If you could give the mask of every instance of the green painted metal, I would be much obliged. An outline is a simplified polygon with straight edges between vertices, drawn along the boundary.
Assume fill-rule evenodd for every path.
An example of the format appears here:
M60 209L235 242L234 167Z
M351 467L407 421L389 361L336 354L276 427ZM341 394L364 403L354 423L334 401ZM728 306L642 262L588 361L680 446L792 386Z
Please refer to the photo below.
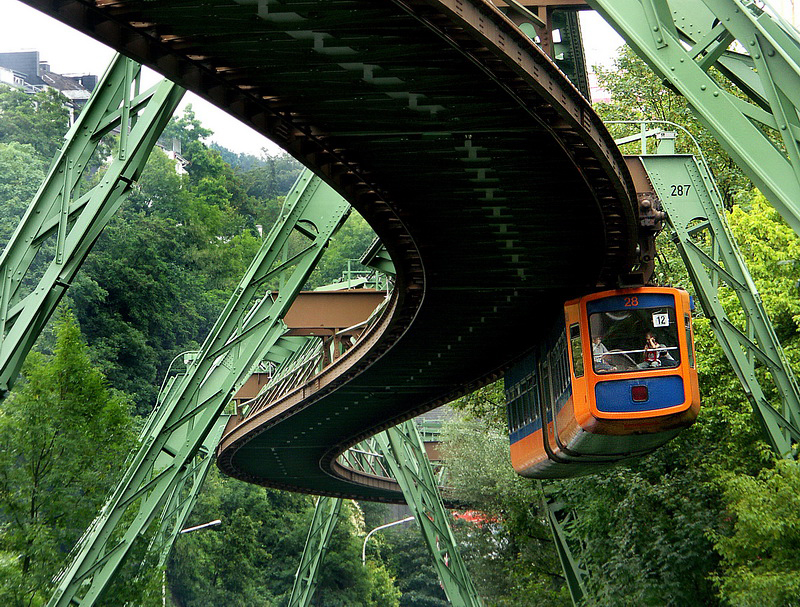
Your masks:
M582 35L577 11L569 10L555 10L552 14L552 27L560 32L560 41L553 41L553 59L562 71L568 76L570 80L586 98L590 99L590 90L582 39Z
M565 575L565 581L574 605L583 605L587 597L585 580L588 576L588 572L574 555L570 545L571 534L570 530L572 523L575 519L575 513L557 500L549 486L543 483L539 483L543 493L543 499L556 550Z
M340 498L321 496L317 500L313 517L302 556L300 565L296 573L292 590L287 607L306 607L310 604L316 590L319 570L326 554L332 534L338 520L342 503Z
M221 415L207 436L190 464L183 469L180 476L171 493L167 498L165 507L161 514L159 526L150 547L150 551L159 554L158 567L164 569L177 537L186 526L187 520L193 509L200 491L206 479L215 455L215 451L231 415Z
M341 505L341 498L319 497L299 567L296 575L288 607L307 607L313 598L318 574L326 553ZM393 429L350 448L341 455L339 461L344 466L375 476L396 479L393 473L402 468L403 463L395 460L396 450L384 447L392 441L388 435ZM441 469L437 475L423 448L407 450L405 455L414 459L411 469L421 471L415 478L433 479L433 483L427 490L427 502L435 502L434 494L438 498L438 487L441 481ZM448 546L442 540L435 540L432 552L437 570L441 567L450 568L459 566L450 559L449 555L457 550L454 543ZM440 420L425 420L420 418L407 424L423 428L428 438L440 438L441 424ZM454 605L481 605L470 580L469 575L459 558L461 570L456 572L454 577L468 582L463 586L473 593L471 604L455 600ZM424 515L426 521L430 521L429 511L425 509L419 510L420 498L407 493L407 483L400 483L408 503L418 520ZM448 528L445 537L452 538L446 511L442 511L436 519ZM430 547L428 537L423 527L423 536ZM461 596L462 591L455 591L455 596ZM417 480L412 480L411 485L416 485ZM441 580L448 576L440 574ZM448 597L452 597L454 593L448 592ZM400 432L409 432L404 427Z
M210 446L210 433L217 429L221 413L231 398L280 339L286 328L281 320L322 254L332 234L340 227L350 210L349 204L308 171L300 176L287 198L286 211L272 230L232 296L196 358L188 365L186 374L168 384L167 393L149 423L140 446L116 490L74 552L74 558L58 578L56 590L48 603L49 607L65 607L73 603L86 607L95 604L110 583L135 541L143 535L164 510L187 477L185 470L202 449ZM285 261L279 259L289 237L302 239L303 245ZM275 294L271 289L283 274L286 284Z
M387 276L392 277L396 276L396 270L393 262L388 252L385 247L377 237L361 258L360 263L368 267L370 267Z
M401 487L406 500L420 526L425 542L434 559L434 564L446 594L451 604L457 607L480 607L482 602L465 566L450 526L450 516L445 508L418 432L413 421L407 421L376 436L376 441L393 476Z
M760 189L796 232L800 233L800 118L797 113L800 97L800 34L789 24L759 3L744 0L587 0L626 40L660 77L685 97L700 119L730 155ZM723 76L746 97L729 92L717 80ZM730 48L746 49L746 53L734 52Z
M142 170L152 149L183 95L184 90L167 80L139 94L140 66L121 56L116 56L67 136L67 140L55 159L46 178L0 257L0 399L13 386L24 360L106 224L125 199ZM115 129L121 129L118 150L100 183L81 195L79 191L82 174L101 140ZM30 267L37 254L47 255L47 264L42 277L31 276Z
M776 453L783 457L793 457L793 444L800 442L800 390L754 284L724 218L722 202L707 166L693 156L667 156L642 156L642 161L674 231L674 239L689 272L704 311L711 322L718 340L743 386L766 438ZM740 327L732 321L720 304L718 292L723 285L735 292L744 313L745 325ZM776 409L766 396L757 373L759 364L769 371L780 401L780 407ZM683 196L673 196L672 184L691 184L691 188L683 188Z

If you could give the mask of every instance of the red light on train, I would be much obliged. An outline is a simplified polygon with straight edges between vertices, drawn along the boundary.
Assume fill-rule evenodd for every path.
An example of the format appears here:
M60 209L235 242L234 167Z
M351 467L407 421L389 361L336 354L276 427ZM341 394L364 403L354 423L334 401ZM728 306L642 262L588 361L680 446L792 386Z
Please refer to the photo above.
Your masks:
M634 402L646 402L649 398L649 391L647 386L641 385L631 386L631 397Z

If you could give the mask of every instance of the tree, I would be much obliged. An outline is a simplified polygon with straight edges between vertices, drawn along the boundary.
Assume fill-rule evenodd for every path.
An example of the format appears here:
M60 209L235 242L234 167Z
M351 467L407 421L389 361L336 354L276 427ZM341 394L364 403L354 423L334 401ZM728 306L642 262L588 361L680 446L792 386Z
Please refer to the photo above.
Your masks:
M285 605L291 590L313 512L313 500L306 496L261 488L223 477L213 470L203 489L191 519L195 525L218 517L224 523L212 530L182 535L174 548L169 570L170 588L176 601L185 607L209 607L217 605ZM313 604L319 607L396 607L398 592L384 567L379 564L362 570L360 555L360 515L358 509L345 503L318 581L319 585Z
M0 142L5 143L13 142L31 145L35 149L41 160L40 168L44 169L63 144L63 138L69 127L70 116L67 98L54 89L47 88L30 96L22 90L1 85L0 90Z
M465 559L476 585L489 604L499 606L548 604L569 606L569 596L563 582L563 575L547 524L540 491L537 485L516 475L510 464L505 422L499 420L496 411L503 411L502 391L492 386L481 390L482 394L467 401L483 400L495 402L494 411L484 419L468 418L446 425L444 450L449 482L454 491L449 497L482 514L477 525L458 524L459 539ZM480 411L486 411L486 402L480 404ZM462 407L463 401L455 406Z
M763 606L770 607L797 605L800 588L800 572L796 560L800 542L800 529L797 524L797 514L800 510L800 468L795 461L779 461L774 468L767 468L755 476L729 476L725 482L725 497L734 520L734 530L730 536L717 535L716 548L723 557L724 574L716 577L721 596L731 605L737 607Z
M54 355L49 359L35 351L28 356L20 383L3 404L0 413L0 550L0 568L3 572L0 588L0 602L11 607L37 605L44 599L52 578L64 561L66 554L94 517L108 492L113 486L135 437L127 400L122 394L108 389L103 375L92 366L72 313L64 312L57 324L57 341Z
M448 603L433 565L431 556L421 537L419 528L412 524L408 528L388 531L384 534L386 538L381 547L381 553L396 580L401 594L399 607L447 607Z
M42 160L31 145L12 142L0 144L0 242L4 246L15 230L27 207L32 200L45 176L42 166Z

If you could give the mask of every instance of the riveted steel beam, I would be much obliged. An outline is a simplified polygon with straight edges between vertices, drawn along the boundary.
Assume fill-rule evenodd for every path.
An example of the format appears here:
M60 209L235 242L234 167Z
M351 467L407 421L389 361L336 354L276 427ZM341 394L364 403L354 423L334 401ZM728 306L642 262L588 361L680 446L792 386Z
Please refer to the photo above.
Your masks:
M432 469L425 453L423 444L413 421L408 421L379 434L375 438L383 453L385 461L403 491L406 500L420 526L425 542L434 559L434 565L449 601L455 607L480 607L482 602L463 561L450 525L451 518L442 501Z
M161 514L186 478L185 472L218 425L223 408L286 331L282 319L319 259L333 233L340 227L350 210L349 204L322 183L319 178L306 171L296 182L287 198L286 211L272 230L232 296L197 356L189 365L185 374L170 384L167 394L154 413L139 447L117 488L74 552L74 557L60 576L48 607L61 607L76 604L86 607L94 605L108 586L135 542ZM282 253L290 237L301 241L300 250L282 261ZM264 289L279 279L283 284L277 292Z
M673 88L682 94L702 122L796 232L800 233L800 121L798 112L800 100L800 38L796 29L761 4L746 0L589 0L588 4L601 14L651 68ZM727 84L719 81L720 73L728 80Z
M306 607L310 604L317 586L318 573L327 551L331 537L339 516L342 502L340 498L321 496L317 500L313 517L302 556L300 565L296 573L292 590L287 607Z
M574 605L583 605L587 597L586 584L588 572L579 560L580 554L573 553L570 544L575 543L571 533L571 528L576 517L575 513L556 498L550 486L540 482L545 508L558 557L565 575L565 581Z
M800 388L782 349L755 285L744 262L724 217L722 202L707 166L695 157L658 155L640 157L673 230L675 242L686 265L705 313L711 322L716 337L743 386L767 441L780 457L793 457L793 444L800 442ZM719 291L724 285L736 294L744 316L744 326L740 328L728 315L720 303ZM781 404L776 408L766 396L756 371L760 365L768 371ZM691 185L681 188L679 196L673 184Z
M55 159L46 178L0 257L0 399L13 386L25 358L77 273L94 243L111 217L126 198L134 182L140 175L152 149L183 95L185 90L166 80L143 93L139 92L140 65L118 55L112 62L67 136L67 140ZM102 138L116 129L121 130L118 150L100 182L86 193L78 195L83 173ZM39 253L48 256L44 274L30 287L30 266Z

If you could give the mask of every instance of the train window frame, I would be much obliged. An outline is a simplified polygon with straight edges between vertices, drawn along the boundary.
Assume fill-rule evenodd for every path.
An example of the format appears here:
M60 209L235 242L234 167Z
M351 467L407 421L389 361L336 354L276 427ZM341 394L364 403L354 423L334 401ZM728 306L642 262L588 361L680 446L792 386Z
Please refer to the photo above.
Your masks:
M604 376L616 374L680 368L682 361L679 332L678 313L674 305L659 305L597 311L588 315L588 326L591 345L592 369L597 376ZM648 335L655 338L656 348L648 347ZM636 345L631 345L634 333L639 336ZM630 327L636 327L636 331L631 331ZM608 343L603 342L608 338Z
M695 368L695 359L691 327L691 318L689 314L685 312L684 319L687 353L687 358L690 368Z
M585 369L582 345L582 338L579 323L574 323L569 326L570 345L572 366L573 374L575 378L579 378L583 377L585 373Z

